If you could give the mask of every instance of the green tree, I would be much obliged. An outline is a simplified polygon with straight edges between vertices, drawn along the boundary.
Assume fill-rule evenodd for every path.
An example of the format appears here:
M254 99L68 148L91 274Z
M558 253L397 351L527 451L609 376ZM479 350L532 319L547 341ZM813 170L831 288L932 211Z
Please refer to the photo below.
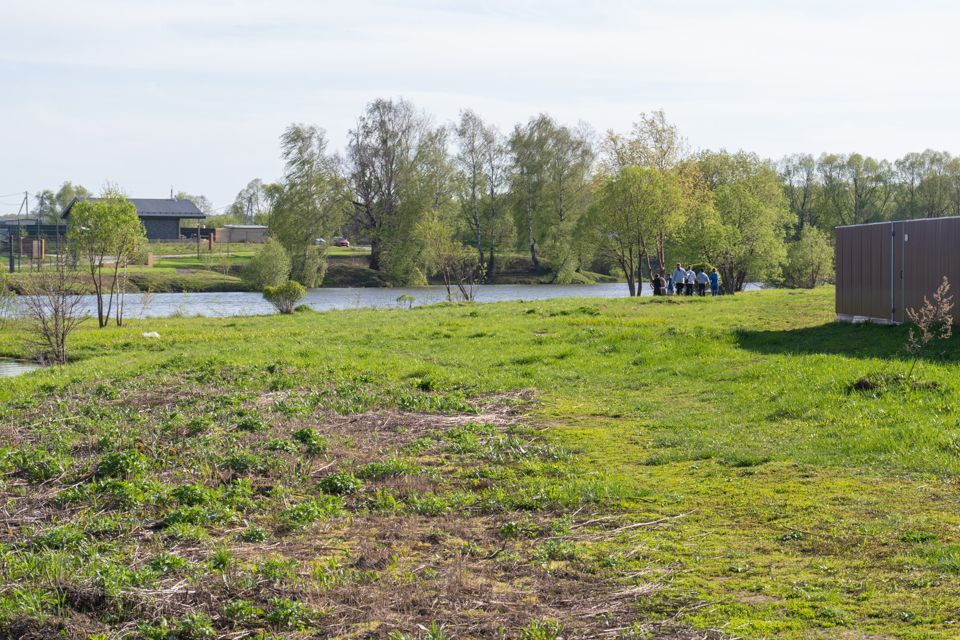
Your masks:
M201 212L205 214L211 214L215 211L210 200L205 195L193 195L183 191L180 191L175 194L174 199L179 200L187 200L194 203Z
M509 142L513 160L512 182L511 186L516 220L521 240L529 251L534 267L539 273L542 259L548 261L554 272L554 282L568 282L580 265L573 247L575 230L590 201L591 172L594 155L587 132L559 125L546 115L542 114L523 125L516 126Z
M318 238L329 239L342 224L350 206L349 191L338 159L327 152L327 142L323 131L315 126L290 125L281 138L282 154L285 161L285 170L269 221L270 234L286 249L291 261L291 277L305 286L314 288L322 282L326 264L326 245L317 245Z
M697 171L688 171L689 152L687 142L680 134L676 125L668 121L664 112L660 109L649 114L643 113L628 134L619 134L609 130L603 142L601 168L604 174L613 175L623 168L629 166L647 167L674 174L678 180L685 195L683 199L684 206L678 208L665 217L662 225L654 230L650 244L656 248L650 252L655 257L659 269L663 269L666 262L666 247L686 218L690 207L696 203L701 195L698 191L698 184L694 178Z
M889 163L857 154L846 155L824 154L818 160L817 165L822 188L819 203L819 216L825 226L848 225L880 221L887 218L893 202L893 170Z
M243 268L242 278L250 287L261 291L267 286L275 286L282 283L288 279L291 268L291 261L286 251L280 242L269 237L259 250Z
M675 174L654 169L635 166L626 166L613 177L606 180L600 188L596 199L587 214L588 226L600 246L616 260L625 274L630 295L640 295L643 279L641 264L646 263L649 275L653 276L650 255L651 251L655 251L659 231L668 226L668 219L682 207L682 190Z
M602 167L608 175L616 174L623 168L629 166L651 167L663 171L671 171L688 156L686 140L680 136L678 128L667 120L663 110L658 110L649 114L643 113L629 134L620 134L609 130L604 139L602 147L603 154Z
M258 178L250 181L238 194L228 210L230 214L246 223L267 224L273 204L273 194L269 186Z
M795 238L799 238L804 228L811 226L817 227L820 223L820 211L818 206L821 193L821 186L818 179L816 160L810 154L796 154L783 158L779 164L779 171L790 208L796 217L798 222L795 231Z
M712 206L699 208L695 218L684 225L685 246L701 260L714 265L721 274L722 286L727 293L741 291L748 278L771 282L780 278L782 265L786 257L785 238L794 221L787 204L779 177L773 168L753 154L744 153L708 152L699 156L698 163L704 183L713 191Z
M592 197L591 172L594 154L586 131L572 129L565 126L555 126L551 132L544 175L546 179L545 191L549 205L543 209L545 216L543 248L545 255L553 265L555 283L570 283L573 279L573 274L581 268L573 245L577 242L574 232Z
M474 279L479 267L479 256L467 245L457 240L452 232L452 225L438 211L433 211L423 217L418 223L416 232L422 249L419 256L424 273L433 276L440 276L444 282L448 300L454 300L454 289L465 300L474 300Z
M71 208L69 229L67 236L70 249L74 252L89 274L97 300L98 322L101 328L108 324L116 295L116 324L122 326L124 295L128 265L141 251L146 241L145 232L134 205L116 190L108 190L101 199L79 201ZM109 280L105 282L105 275L109 276Z
M38 217L42 224L57 224L62 210L58 205L56 200L56 196L52 190L47 189L39 192L34 195L34 204L32 213Z
M56 203L61 213L69 204L75 198L82 199L92 197L93 193L81 185L75 185L69 181L65 181L58 190L55 195Z
M511 184L511 196L514 207L518 240L529 251L533 267L539 274L541 270L540 255L540 239L543 233L542 226L542 211L545 205L544 188L546 181L545 170L547 158L547 149L553 125L552 121L546 114L542 114L523 125L516 125L509 141L509 146L512 157Z
M788 244L787 249L787 259L783 270L785 286L793 288L813 288L831 278L833 274L834 256L834 250L824 232L812 226L805 226L797 240Z
M351 180L355 198L357 223L371 241L370 268L382 271L397 283L415 282L423 278L417 269L417 245L416 226L423 213L443 203L453 191L448 179L452 173L444 146L445 136L431 127L428 118L406 101L379 99L369 104L350 135L348 154L351 166Z

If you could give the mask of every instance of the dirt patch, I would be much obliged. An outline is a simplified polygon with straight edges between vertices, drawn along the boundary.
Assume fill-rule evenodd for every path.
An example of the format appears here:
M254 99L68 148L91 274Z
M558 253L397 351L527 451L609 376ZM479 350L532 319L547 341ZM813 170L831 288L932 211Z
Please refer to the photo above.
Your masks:
M449 638L500 638L532 626L542 637L609 638L644 629L659 638L720 638L663 623L689 609L691 603L654 607L665 573L652 566L626 574L603 552L605 542L639 527L671 526L671 516L639 522L604 505L598 491L581 489L584 479L571 453L553 445L525 418L533 396L523 393L471 399L469 413L431 413L385 409L339 414L327 405L347 393L299 389L264 393L237 392L212 383L175 383L122 388L85 388L63 397L3 414L0 430L16 439L21 449L2 492L8 508L0 516L0 540L39 560L65 551L97 557L111 577L110 589L88 575L66 573L52 586L44 573L0 576L64 603L41 624L15 616L5 624L9 637L68 637L96 629L127 633L141 623L198 626L182 636L240 638L261 630L292 637L386 638L391 632L415 633L438 622Z

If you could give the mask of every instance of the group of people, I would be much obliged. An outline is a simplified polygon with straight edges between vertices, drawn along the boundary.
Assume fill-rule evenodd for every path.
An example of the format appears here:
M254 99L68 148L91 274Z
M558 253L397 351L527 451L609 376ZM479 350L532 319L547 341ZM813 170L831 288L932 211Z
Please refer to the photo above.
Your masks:
M708 274L702 267L697 273L691 268L685 268L678 262L672 274L665 277L663 273L657 274L652 281L654 296L667 295L685 295L690 296L694 295L705 296L709 284L711 295L716 296L720 294L720 275L714 267Z

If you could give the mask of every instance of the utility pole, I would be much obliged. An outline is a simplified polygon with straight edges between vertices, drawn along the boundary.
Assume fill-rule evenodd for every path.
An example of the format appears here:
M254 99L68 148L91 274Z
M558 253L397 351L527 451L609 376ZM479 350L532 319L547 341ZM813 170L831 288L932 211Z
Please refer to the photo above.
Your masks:
M36 234L37 262L37 272L42 271L43 253L41 250L42 243L41 236L41 220L40 218L43 212L44 197L45 193L41 191L37 215L36 230Z
M253 194L249 194L247 202L247 217L248 223L253 224L253 211L252 202Z

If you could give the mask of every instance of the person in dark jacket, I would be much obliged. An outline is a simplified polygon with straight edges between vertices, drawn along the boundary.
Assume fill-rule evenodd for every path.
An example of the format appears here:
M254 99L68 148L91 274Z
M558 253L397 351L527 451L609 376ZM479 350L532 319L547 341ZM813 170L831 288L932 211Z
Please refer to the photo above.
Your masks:
M656 274L652 279L653 296L659 296L664 295L664 282L661 274Z

